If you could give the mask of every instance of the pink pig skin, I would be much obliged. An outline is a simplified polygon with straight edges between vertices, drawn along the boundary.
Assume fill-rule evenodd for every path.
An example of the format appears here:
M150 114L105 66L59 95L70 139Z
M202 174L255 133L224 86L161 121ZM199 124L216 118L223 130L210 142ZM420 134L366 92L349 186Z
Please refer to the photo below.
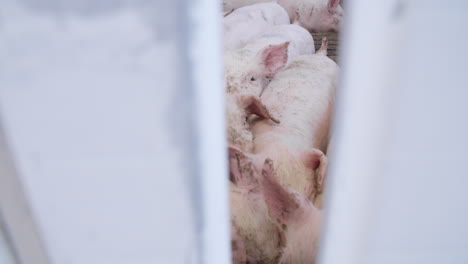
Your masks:
M268 82L267 78L271 78L278 72L285 67L288 59L288 51L289 42L276 45L271 45L267 46L255 54L245 51L228 53L225 57L226 106L226 117L228 126L227 131L228 141L229 145L237 146L244 151L252 152L252 134L250 130L250 126L247 121L248 116L252 114L271 120L274 122L279 122L276 118L269 113L258 97Z
M257 0L223 0L223 7L225 14L229 13L238 8L258 3L271 2L276 2L286 10L292 23L297 24L312 32L320 32L339 31L343 17L343 10L340 4L340 0L279 0L275 1Z
M224 45L225 51L235 50L242 48L250 41L261 35L272 27L278 25L290 24L290 20L288 14L284 8L275 3L261 3L240 8L228 15L223 19L224 39Z
M249 125L247 122L247 118L251 113L278 123L278 120L266 111L256 111L254 110L266 109L257 98L269 82L269 78L273 77L286 66L288 62L299 55L313 53L314 49L314 42L312 36L306 30L299 26L295 25L281 25L273 28L261 37L251 42L243 49L226 53L224 62L225 66L225 74L227 111L226 115L228 123L228 143L248 152L252 152L252 136Z
M321 213L310 201L307 197L296 191L279 183L272 160L266 159L260 175L254 166L251 154L246 154L231 146L229 150L230 177L231 215L233 263L314 263L316 255L320 229ZM306 189L312 189L311 181Z
M273 161L267 158L263 167L261 180L260 180L265 201L267 205L269 214L271 218L284 232L285 246L282 250L278 264L294 264L298 263L305 264L315 264L316 260L322 215L321 211L315 207L309 199L293 189L281 185L277 180L277 176L274 170Z
M326 56L327 41L324 37L321 49L312 55L303 55L292 60L289 66L275 76L260 98L262 102L272 115L282 122L278 124L266 119L254 118L250 120L253 136L253 152L257 169L261 168L266 158L274 159L277 173L281 183L293 188L305 195L309 195L312 200L321 192L327 161L325 155L329 137L330 122L333 106L335 89L337 81L338 65ZM305 188L312 179L315 183L315 189L309 192Z
M287 10L292 23L297 24L312 32L320 32L339 31L340 26L343 18L343 10L340 5L340 0L278 0L278 3Z
M314 41L312 36L307 30L302 27L298 25L292 24L282 25L272 27L271 29L265 32L260 36L246 44L245 49L253 51L257 51L269 45L276 45L287 42L291 42L288 48L288 61L300 55L311 54L315 52L315 48Z
M251 156L234 147L230 147L229 152L230 180L230 206L232 234L231 238L234 263L277 263L280 256L280 250L284 245L284 239L283 232L268 216L266 204L261 191L258 173L254 166Z

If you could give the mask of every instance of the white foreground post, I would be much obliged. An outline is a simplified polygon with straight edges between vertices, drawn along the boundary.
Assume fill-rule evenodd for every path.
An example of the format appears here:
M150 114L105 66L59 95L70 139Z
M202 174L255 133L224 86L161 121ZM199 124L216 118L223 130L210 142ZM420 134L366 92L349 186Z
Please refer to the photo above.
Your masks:
M454 0L444 1L355 0L349 1L343 48L343 69L342 88L338 104L335 132L337 136L329 179L330 193L327 205L327 216L320 260L320 264L359 264L468 263L468 197L466 190L468 183L468 122L467 85L468 37L467 2Z
M229 242L226 155L224 128L224 105L222 81L221 38L218 4L215 0L192 1L185 0L167 1L80 1L21 1L7 0L2 2L0 29L0 104L3 123L13 155L10 159L20 173L14 176L22 185L27 206L31 208L31 215L25 219L34 223L42 237L44 248L52 263L66 263L70 264L229 263ZM39 260L25 264L46 263Z

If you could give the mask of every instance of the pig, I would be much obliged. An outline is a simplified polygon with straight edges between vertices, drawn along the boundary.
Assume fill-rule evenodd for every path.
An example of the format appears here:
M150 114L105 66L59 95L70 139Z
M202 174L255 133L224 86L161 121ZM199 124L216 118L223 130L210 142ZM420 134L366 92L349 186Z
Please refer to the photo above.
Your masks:
M293 189L282 185L277 181L278 177L275 172L272 159L267 159L264 164L260 181L262 188L262 192L271 221L275 223L283 232L284 246L281 251L281 257L277 263L284 264L294 264L298 263L305 264L315 264L318 249L321 223L322 219L322 212L305 196Z
M224 67L226 90L227 93L236 94L247 94L259 96L268 83L268 79L271 78L285 67L288 61L288 49L291 42L287 42L275 45L268 45L260 50L255 50L243 49L226 53L224 57Z
M225 55L225 72L226 94L226 114L228 126L227 133L229 145L239 146L244 151L250 152L252 148L252 136L249 125L247 122L247 117L252 114L271 120L276 123L280 122L267 111L265 106L261 103L258 97L268 82L268 78L272 78L278 72L285 67L288 59L288 50L289 42L276 45L269 45L256 53L243 49L235 52L231 52Z
M340 0L278 0L279 4L286 9L290 17L292 23L300 25L311 32L320 32L339 31L341 22L343 18L343 10L340 4Z
M262 4L257 4L240 8L225 17L223 21L224 29L224 45L225 51L238 49L243 47L250 41L261 35L263 33L268 30L273 26L277 25L290 24L290 20L287 12L279 5L275 3L260 3Z
M297 24L305 28L311 32L320 32L339 31L340 25L343 18L343 10L340 4L340 0L277 0L276 2L280 5L287 11L292 23ZM223 2L224 12L230 12L237 8L262 2L266 0L224 0Z
M230 191L231 239L233 263L277 263L280 256L280 249L284 247L284 238L282 229L274 222L269 217L266 204L261 191L258 172L255 168L252 160L249 155L234 147L230 147L229 151Z
M233 11L242 7L248 6L260 3L276 3L276 0L223 0L222 3L224 16L225 16L233 12Z
M273 184L281 186L277 181L277 176L273 166L273 161L267 158L263 167L259 172L254 164L253 155L242 151L234 147L229 147L229 160L231 231L231 240L233 256L233 263L278 263L280 258L288 255L283 253L291 251L287 241L301 241L306 242L308 238L313 240L317 237L304 227L308 223L301 220L299 213L291 216L291 220L280 218L279 210L287 212L289 204L281 204L274 199L281 200L281 196L275 195L279 188L271 188ZM307 233L302 237L288 227L306 229ZM305 187L308 193L312 192L315 187L313 182L308 182ZM308 200L307 195L303 195L297 192L298 197L304 197L300 202L308 206L314 206L302 200ZM290 192L294 192L286 187L281 187ZM270 179L263 179L266 177L273 177Z
M258 39L251 42L243 49L233 52L228 52L225 56L225 76L227 92L226 101L227 101L228 143L239 147L245 151L250 152L252 147L252 137L249 125L246 121L249 114L256 114L261 117L279 123L279 121L270 114L268 112L262 104L259 99L254 97L259 95L273 76L286 66L288 62L293 58L303 54L309 54L314 52L314 44L312 36L304 29L296 25L281 25L274 28Z
M314 41L311 34L301 26L291 24L293 25L281 25L273 27L262 35L246 44L245 49L252 51L257 51L269 45L281 44L282 43L289 42L288 53L288 61L300 55L311 54L315 52L315 48Z
M261 119L257 117L250 118L249 122L253 138L253 152L255 156L255 163L258 169L262 167L266 157L275 160L276 169L281 183L293 188L305 194L304 186L313 178L316 188L309 198L314 201L322 190L318 187L323 185L327 160L324 154L327 148L331 117L337 80L338 65L326 56L327 48L327 41L325 37L322 41L322 47L315 54L299 56L292 60L286 68L276 75L260 97L261 102L270 114L282 122L278 124L266 119Z

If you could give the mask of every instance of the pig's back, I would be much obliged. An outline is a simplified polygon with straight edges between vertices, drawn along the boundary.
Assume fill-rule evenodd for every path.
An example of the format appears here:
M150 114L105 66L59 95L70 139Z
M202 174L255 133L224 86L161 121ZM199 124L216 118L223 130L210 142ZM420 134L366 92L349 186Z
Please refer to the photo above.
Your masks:
M276 45L281 44L285 42L290 42L290 45L288 49L288 61L290 61L294 58L300 55L311 54L315 53L314 41L311 34L305 29L300 26L296 25L286 24L288 25L281 25L275 26L271 28L265 33L257 38L249 42L244 48L256 53L269 45Z
M252 5L260 3L276 3L276 0L223 0L223 5L224 11L230 11L238 9L243 7Z
M292 60L285 70L277 74L270 84L265 90L262 95L262 99L271 112L281 121L279 132L286 134L281 138L284 138L286 144L295 149L306 149L312 147L318 148L322 150L326 149L329 127L338 68L335 62L325 56L319 55L303 55Z
M223 22L224 26L224 38L225 50L230 50L242 48L250 41L254 39L272 27L276 25L289 24L289 17L286 11L280 6L274 3L262 3L244 7L236 10L232 13L225 17Z

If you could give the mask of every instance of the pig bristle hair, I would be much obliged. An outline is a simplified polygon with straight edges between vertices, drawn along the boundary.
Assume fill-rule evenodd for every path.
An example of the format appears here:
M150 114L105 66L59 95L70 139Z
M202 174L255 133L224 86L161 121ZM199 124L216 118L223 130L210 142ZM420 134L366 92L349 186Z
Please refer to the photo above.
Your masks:
M319 55L327 56L328 42L328 41L327 37L323 37L322 39L322 43L320 49L315 53Z

